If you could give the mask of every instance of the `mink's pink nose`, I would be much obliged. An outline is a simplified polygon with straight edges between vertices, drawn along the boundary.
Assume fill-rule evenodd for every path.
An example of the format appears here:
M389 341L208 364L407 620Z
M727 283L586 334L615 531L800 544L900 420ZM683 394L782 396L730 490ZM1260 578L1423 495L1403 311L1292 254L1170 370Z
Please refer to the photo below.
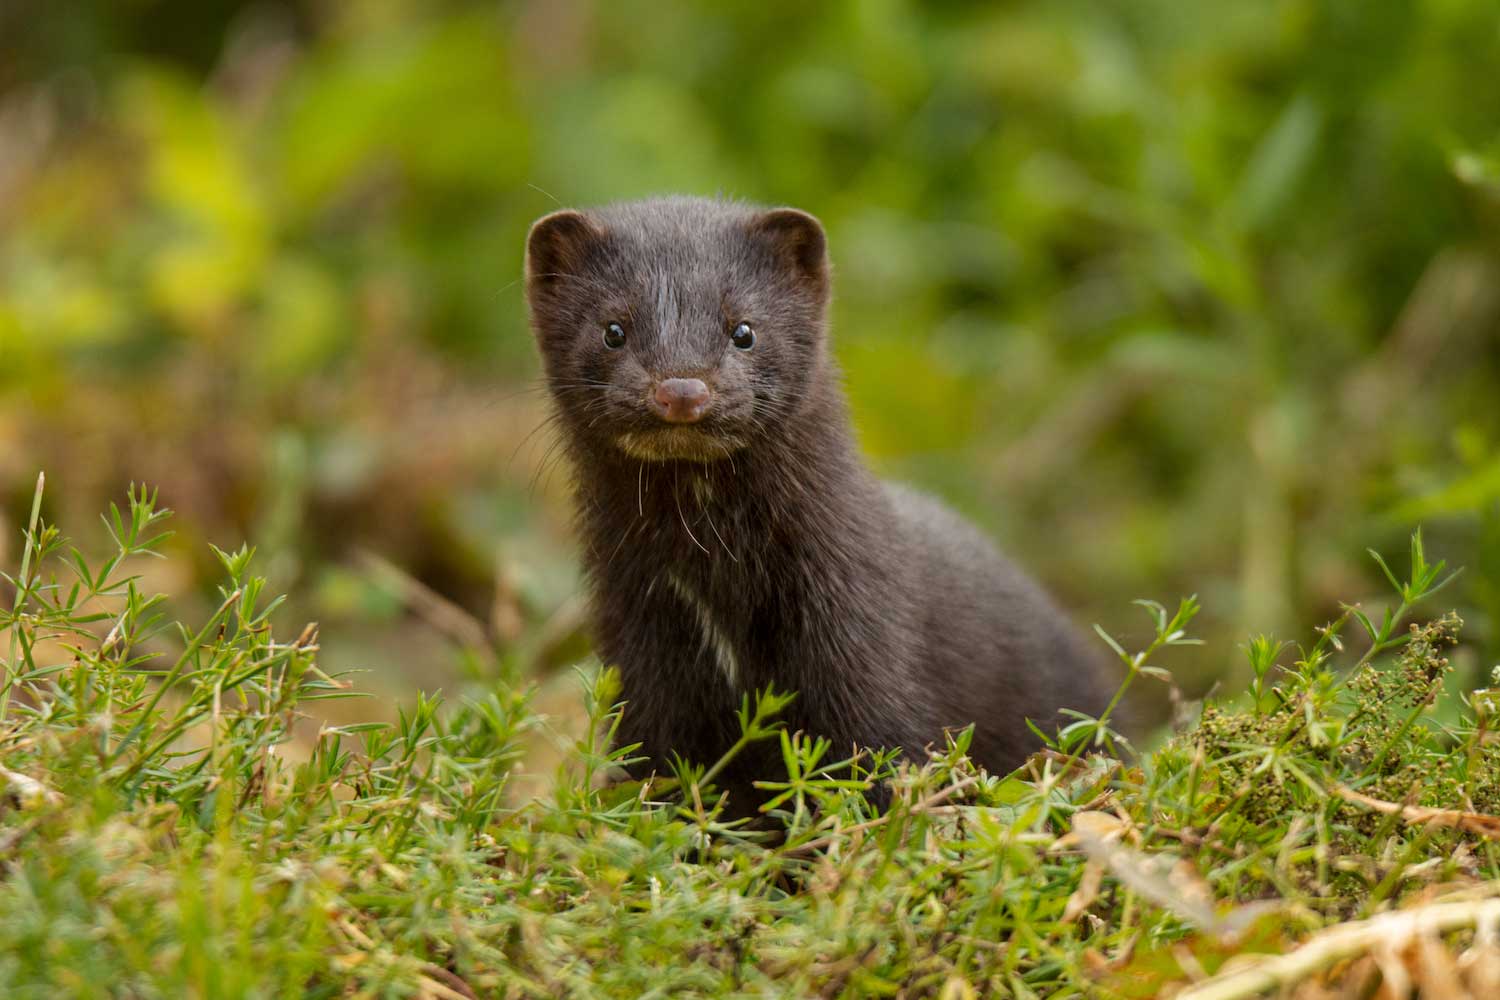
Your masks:
M702 380L686 378L668 378L659 383L654 391L653 408L661 419L670 423L696 423L708 409L711 397L709 389Z

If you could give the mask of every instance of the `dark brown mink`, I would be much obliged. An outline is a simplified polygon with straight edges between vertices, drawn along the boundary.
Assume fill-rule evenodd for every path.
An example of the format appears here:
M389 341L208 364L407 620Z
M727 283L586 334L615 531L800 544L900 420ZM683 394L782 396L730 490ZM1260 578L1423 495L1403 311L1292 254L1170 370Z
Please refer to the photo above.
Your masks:
M790 729L830 738L836 751L896 746L916 760L946 732L975 724L970 756L993 774L1015 769L1039 744L1024 720L1054 729L1062 707L1098 714L1110 693L1097 654L1035 583L1000 555L978 530L930 496L874 478L858 456L826 330L831 276L824 231L816 218L798 210L676 196L552 214L537 221L528 236L526 278L531 320L577 482L577 502L596 651L621 672L624 706L618 739L642 747L637 773L669 773L673 754L706 766L718 760L739 735L735 712L743 696L771 686L797 695L784 720ZM740 759L723 776L731 794L752 797L748 782L785 775L777 751L769 745Z

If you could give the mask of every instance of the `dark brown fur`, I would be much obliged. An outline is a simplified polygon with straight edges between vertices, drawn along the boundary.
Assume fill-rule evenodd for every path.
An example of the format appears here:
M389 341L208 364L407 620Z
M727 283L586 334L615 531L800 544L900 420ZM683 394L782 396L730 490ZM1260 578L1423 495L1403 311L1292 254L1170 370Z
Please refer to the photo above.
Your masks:
M944 729L977 724L971 756L990 771L1012 770L1037 745L1024 720L1052 727L1062 706L1098 713L1107 696L1093 651L1034 583L1000 556L978 531L930 497L874 479L858 457L825 329L830 277L822 228L805 213L673 197L548 216L534 226L528 242L528 293L533 325L575 469L595 644L603 661L620 668L626 701L620 739L641 744L652 768L664 771L672 753L705 764L715 761L738 735L734 714L743 694L769 686L798 692L787 723L833 740L835 748L900 746L911 755L943 740ZM701 425L667 428L647 405L656 381L669 377L700 377L713 388L713 404ZM731 787L778 771L774 758L752 755L728 778ZM757 340L749 352L732 349L728 333L741 320L752 324ZM628 333L623 348L608 350L600 332L615 321Z

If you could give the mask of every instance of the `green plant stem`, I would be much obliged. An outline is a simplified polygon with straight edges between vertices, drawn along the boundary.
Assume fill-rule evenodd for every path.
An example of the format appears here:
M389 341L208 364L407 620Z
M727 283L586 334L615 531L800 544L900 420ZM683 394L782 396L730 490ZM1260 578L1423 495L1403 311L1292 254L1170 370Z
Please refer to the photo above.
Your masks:
M40 516L40 509L45 487L45 472L39 472L29 518L27 535L23 550L20 573L17 579L17 592L14 598L10 628L11 632L10 652L5 667L6 673L3 684L0 684L0 724L4 723L7 717L11 691L16 674L17 651L20 634L19 616L31 589L29 581L32 558L37 545L37 532Z

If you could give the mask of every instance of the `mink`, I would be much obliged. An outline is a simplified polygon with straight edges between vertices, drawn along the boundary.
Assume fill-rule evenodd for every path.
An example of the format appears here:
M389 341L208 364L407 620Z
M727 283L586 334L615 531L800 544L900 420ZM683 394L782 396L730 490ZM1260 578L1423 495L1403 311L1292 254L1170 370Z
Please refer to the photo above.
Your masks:
M1098 714L1110 693L1099 657L1047 595L968 522L925 493L875 478L858 454L827 329L831 274L824 227L807 212L673 196L548 215L534 223L527 240L526 283L531 323L576 481L576 501L595 648L603 663L619 668L624 706L616 739L641 746L634 773L669 772L674 756L706 766L718 761L740 734L735 709L767 686L796 694L783 719L790 730L828 738L841 757L856 748L894 748L918 760L948 732L975 725L969 756L992 774L1012 770L1040 745L1026 721L1052 729L1063 707ZM752 797L751 782L785 775L776 748L764 745L741 757L724 774L723 786Z

